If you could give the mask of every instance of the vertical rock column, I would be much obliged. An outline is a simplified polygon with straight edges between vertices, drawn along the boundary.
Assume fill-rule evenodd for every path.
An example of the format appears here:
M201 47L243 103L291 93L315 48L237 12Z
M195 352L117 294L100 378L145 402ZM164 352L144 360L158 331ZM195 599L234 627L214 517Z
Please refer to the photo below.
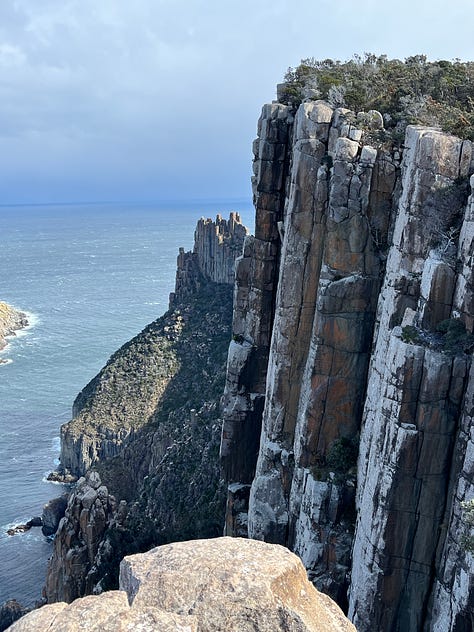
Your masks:
M254 475L259 443L266 374L273 319L276 285L278 274L280 243L279 222L283 221L286 183L293 119L291 108L275 103L264 106L258 125L258 137L254 144L254 176L253 180L254 200L256 210L255 237L247 237L243 255L237 262L234 300L233 339L229 348L226 385L223 400L223 414L224 418L221 446L221 456L228 487L228 499L225 534L247 536L246 520L249 488Z
M295 435L295 467L290 498L290 546L302 559L314 583L346 608L355 515L355 465L376 307L382 263L383 247L386 242L397 181L398 164L391 155L366 146L358 149L352 139L343 137L335 143L334 171L331 183L323 269L319 284L317 306L299 405L298 420ZM351 128L348 133L357 139L359 131Z
M467 356L453 356L406 337L405 325L434 329L438 321L451 312L454 272L436 247L433 228L429 220L434 194L455 184L458 177L467 175L470 165L470 147L458 139L433 130L409 127L406 135L401 197L384 285L379 303L379 326L376 346L370 368L358 465L357 526L353 551L350 614L360 632L379 629L389 632L414 632L422 629L435 568L435 556L446 505L453 449L469 365Z
M235 277L235 263L236 257L241 255L243 242L248 231L241 221L239 213L231 212L228 220L223 219L221 215L217 215L216 220L200 218L195 231L194 246L194 252L197 256L198 265L205 278L214 282L233 284Z
M288 516L288 499L292 474L294 431L302 378L307 356L317 296L317 290L321 268L326 219L327 193L329 171L321 162L326 153L330 126L334 111L324 103L304 103L299 108L295 123L291 180L284 227L284 234L271 350L267 376L266 397L257 473L252 486L248 536L282 544L287 544Z
M353 510L354 483L350 491L342 482L332 482L326 461L331 449L342 439L354 440L359 430L379 281L379 258L375 250L368 213L373 170L377 155L376 149L359 144L363 132L345 123L347 111L337 110L333 114L326 104L316 102L303 104L297 113L291 185L286 220L271 354L269 362L264 420L257 471L250 497L249 536L286 544L300 555L316 585L342 601L350 559L351 534L341 520L348 507ZM378 216L382 202L392 195L395 178L393 169L391 186L379 188L388 192L372 199L374 216Z
M427 632L462 632L474 628L474 554L466 548L465 538L474 535L466 521L462 503L474 499L474 365L471 366L459 429L454 449L451 477L453 484L453 490L444 520L447 534L438 559L436 577L428 610L430 615L425 627ZM472 332L474 310L473 306L474 254L474 176L471 176L471 193L459 239L458 260L462 263L454 295L453 311L463 319L467 327L468 331Z

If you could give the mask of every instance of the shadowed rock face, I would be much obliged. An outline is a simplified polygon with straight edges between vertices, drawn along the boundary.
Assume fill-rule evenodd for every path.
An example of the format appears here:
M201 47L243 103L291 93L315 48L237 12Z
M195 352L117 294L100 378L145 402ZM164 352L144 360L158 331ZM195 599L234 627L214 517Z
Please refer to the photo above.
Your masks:
M274 313L280 245L279 227L284 220L284 204L290 157L288 149L293 127L293 116L289 108L280 104L265 105L259 124L259 137L254 144L255 155L253 185L254 200L256 209L255 235L246 239L243 256L237 260L233 318L233 340L229 352L226 386L223 401L225 413L221 444L221 457L225 473L229 480L237 480L242 484L248 484L253 480L257 457L265 388L265 383Z
M16 600L9 600L0 606L0 630L5 630L15 622L27 613L27 610L22 607Z
M91 632L118 632L128 630L188 632L208 631L248 632L256 630L260 632L355 632L355 628L329 598L317 592L307 579L305 570L298 558L283 547L247 540L219 538L218 539L183 542L160 547L143 554L125 558L121 565L120 576L120 590L80 599L68 606L64 603L48 605L28 615L9 628L10 632L53 629L59 631L87 630Z
M267 234L275 237L276 257L266 260L265 274L274 296L270 311L251 290L258 259L250 248L237 265L245 266L246 275L236 276L235 335L229 353L221 450L229 484L225 533L285 544L300 555L314 583L349 609L359 631L467 630L474 589L471 556L462 549L463 526L460 502L474 496L472 447L470 355L460 347L451 347L436 327L447 319L461 320L469 334L473 327L472 305L473 207L459 194L474 169L471 143L428 128L408 127L404 148L375 147L373 129L354 129L350 112L317 101L302 104L297 111L277 103L263 108L255 150L256 223L265 221ZM279 196L280 216L262 211L261 200L270 184ZM275 121L287 123L287 140L275 152ZM265 322L272 324L264 339L255 339L254 324ZM265 362L251 364L251 358L265 357Z

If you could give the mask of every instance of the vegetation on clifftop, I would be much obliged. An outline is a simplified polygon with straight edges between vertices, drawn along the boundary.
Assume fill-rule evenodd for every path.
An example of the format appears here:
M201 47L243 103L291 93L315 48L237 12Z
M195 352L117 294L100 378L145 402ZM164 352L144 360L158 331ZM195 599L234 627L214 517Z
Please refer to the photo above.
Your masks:
M404 61L366 53L362 56L356 55L350 60L343 62L330 59L319 61L313 58L304 59L297 68L289 68L285 76L286 85L279 98L284 102L297 104L306 98L325 99L334 107L346 107L356 112L376 109L384 115L385 128L396 137L401 138L408 124L417 124L440 127L445 131L474 141L474 62L448 61L444 60L430 61L423 55L410 56Z

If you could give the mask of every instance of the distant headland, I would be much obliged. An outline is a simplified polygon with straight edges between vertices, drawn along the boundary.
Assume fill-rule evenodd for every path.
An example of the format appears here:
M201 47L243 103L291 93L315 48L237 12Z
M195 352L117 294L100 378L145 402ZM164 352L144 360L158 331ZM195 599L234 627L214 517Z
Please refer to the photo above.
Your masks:
M25 327L29 324L26 314L18 310L6 303L0 301L0 351L6 347L7 343L6 339L8 336L15 335L15 332ZM0 364L5 363L5 360L0 359Z

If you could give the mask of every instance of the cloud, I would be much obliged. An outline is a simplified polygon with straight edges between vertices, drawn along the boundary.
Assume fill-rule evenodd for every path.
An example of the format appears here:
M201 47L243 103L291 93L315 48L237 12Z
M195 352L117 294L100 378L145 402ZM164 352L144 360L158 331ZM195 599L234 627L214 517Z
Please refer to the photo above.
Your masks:
M250 195L251 144L261 104L274 98L275 87L287 68L306 56L348 58L355 52L371 51L401 58L419 52L435 57L471 57L474 51L469 29L474 13L471 3L459 2L447 13L440 1L433 0L427 13L424 2L402 0L396 5L369 0L332 2L324 0L263 0L259 2L222 0L55 0L1 0L0 11L0 201L46 201L71 196L90 198L210 197Z

